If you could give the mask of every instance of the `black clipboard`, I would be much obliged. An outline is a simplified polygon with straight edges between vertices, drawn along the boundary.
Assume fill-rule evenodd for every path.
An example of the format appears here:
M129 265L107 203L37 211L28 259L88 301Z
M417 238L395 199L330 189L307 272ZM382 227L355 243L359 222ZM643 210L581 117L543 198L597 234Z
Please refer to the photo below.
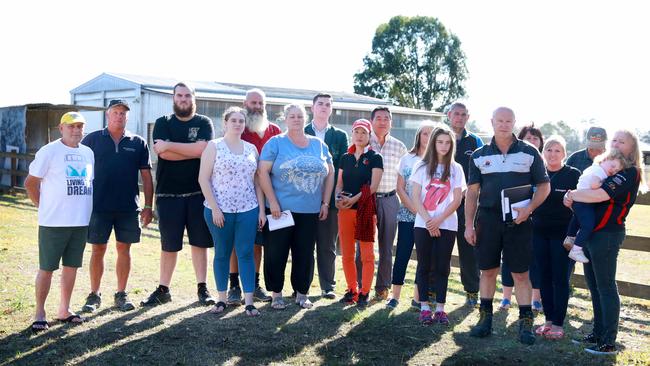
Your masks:
M513 221L517 216L513 217L513 213L516 215L512 208L527 206L532 198L533 194L533 188L531 184L503 189L501 193L502 217L504 222L509 223Z

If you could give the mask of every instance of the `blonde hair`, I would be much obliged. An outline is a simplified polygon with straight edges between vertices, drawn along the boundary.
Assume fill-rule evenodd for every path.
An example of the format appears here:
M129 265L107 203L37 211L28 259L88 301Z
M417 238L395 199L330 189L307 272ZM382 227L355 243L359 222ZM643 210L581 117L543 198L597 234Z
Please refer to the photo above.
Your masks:
M594 158L594 163L600 163L607 160L619 160L623 169L626 169L632 167L631 161L627 158L625 156L620 150L613 148L599 155Z
M620 129L615 132L614 136L619 132L624 134L632 141L634 145L632 150L629 155L625 157L629 163L631 167L635 167L640 176L640 181L639 190L641 193L645 193L648 191L648 187L645 181L644 166L643 162L642 153L640 149L639 142L638 138L635 133L627 129Z
M410 151L409 152L417 155L418 152L422 142L421 137L421 133L424 128L427 127L434 129L439 126L439 123L437 123L431 120L425 120L421 122L416 131L414 139L414 144Z

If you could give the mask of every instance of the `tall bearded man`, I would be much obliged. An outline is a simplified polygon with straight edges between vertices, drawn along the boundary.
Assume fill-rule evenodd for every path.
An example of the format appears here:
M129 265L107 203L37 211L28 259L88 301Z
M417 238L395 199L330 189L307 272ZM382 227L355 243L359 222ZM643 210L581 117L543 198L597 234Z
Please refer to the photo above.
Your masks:
M259 89L255 88L247 91L243 105L247 113L246 120L246 127L241 137L245 141L255 145L259 154L267 141L272 137L281 133L279 126L267 120L267 113L265 109L265 93ZM255 242L254 252L255 270L255 283L254 298L259 301L270 301L271 297L266 292L259 284L259 273L263 251L262 250L263 246L262 233L258 231ZM235 250L233 250L230 262L230 287L228 293L228 304L233 305L237 305L241 303L241 288L239 282L239 278L237 256Z

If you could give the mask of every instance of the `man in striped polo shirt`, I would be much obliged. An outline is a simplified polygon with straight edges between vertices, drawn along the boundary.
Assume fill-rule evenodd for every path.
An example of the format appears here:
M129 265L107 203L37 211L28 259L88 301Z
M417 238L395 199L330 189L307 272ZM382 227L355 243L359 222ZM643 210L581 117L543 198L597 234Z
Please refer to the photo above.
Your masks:
M532 291L528 270L532 257L532 227L530 216L534 209L541 205L550 192L549 180L541 155L534 147L516 138L514 134L515 116L511 108L501 107L493 111L492 122L494 136L490 144L483 146L472 153L469 166L469 175L465 206L465 237L468 243L477 247L477 254L481 271L480 284L480 318L469 334L475 337L486 337L492 333L492 303L496 286L496 280L503 252L503 260L511 269L516 289L516 295L519 306L519 341L525 344L534 344L535 338L532 328L534 319L530 303ZM512 222L503 222L501 205L501 191L506 188L515 187L529 184L536 187L529 205L517 209L518 217Z

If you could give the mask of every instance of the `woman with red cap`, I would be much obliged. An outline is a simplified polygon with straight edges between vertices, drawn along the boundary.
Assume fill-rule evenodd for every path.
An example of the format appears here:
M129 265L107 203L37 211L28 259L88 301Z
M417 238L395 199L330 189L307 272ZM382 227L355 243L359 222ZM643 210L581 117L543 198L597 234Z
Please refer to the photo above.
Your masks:
M372 150L369 143L372 129L370 121L363 119L358 119L352 124L352 143L347 153L342 156L340 163L338 182L335 190L336 194L336 205L339 210L338 218L343 268L347 284L347 290L340 302L351 304L356 302L358 307L365 307L368 303L368 298L374 272L374 260L375 204L374 195L380 182L383 171L383 161L381 155ZM361 289L358 289L357 278L357 271L355 263L355 241L359 241L362 266Z

